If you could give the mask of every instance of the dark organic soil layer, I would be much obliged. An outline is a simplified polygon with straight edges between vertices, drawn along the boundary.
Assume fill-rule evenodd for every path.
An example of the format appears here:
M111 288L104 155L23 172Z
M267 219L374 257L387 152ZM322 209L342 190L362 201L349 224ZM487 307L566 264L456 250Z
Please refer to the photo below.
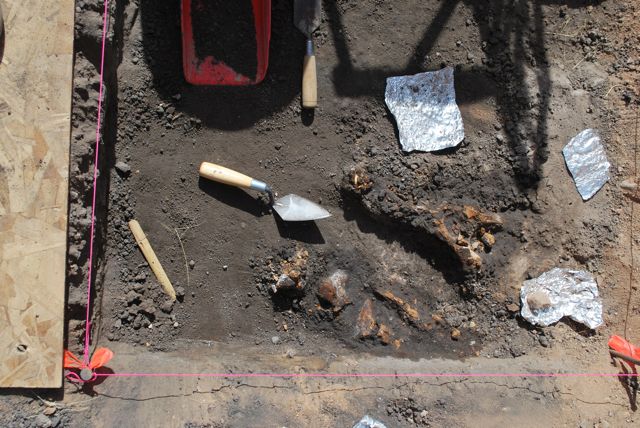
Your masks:
M217 61L223 62L237 72L252 79L257 75L257 44L252 4L252 0L193 0L191 13L196 55L202 60L211 55Z

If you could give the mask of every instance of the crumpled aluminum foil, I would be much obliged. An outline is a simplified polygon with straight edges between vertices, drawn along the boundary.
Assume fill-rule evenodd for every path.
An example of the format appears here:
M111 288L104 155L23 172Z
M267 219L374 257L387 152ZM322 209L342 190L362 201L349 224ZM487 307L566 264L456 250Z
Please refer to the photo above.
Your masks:
M520 296L522 304L521 315L529 322L536 325L547 326L560 320L563 316L567 316L576 321L594 329L603 324L602 313L602 303L598 295L598 288L595 279L589 272L562 268L554 268L538 277L524 282L520 292Z
M409 152L416 150L429 152L457 146L464 138L464 130L461 114L455 100L454 77L453 68L447 67L438 71L420 73L415 75L390 77L386 80L385 102L396 120L399 132L400 142L404 151Z
M365 415L357 424L352 427L355 428L386 428L386 426L381 422L367 415Z
M590 129L585 129L573 138L563 149L563 154L568 168L572 175L577 188L582 197L585 201L591 198L609 179L608 173L610 165L607 159L606 153L599 136L596 130Z

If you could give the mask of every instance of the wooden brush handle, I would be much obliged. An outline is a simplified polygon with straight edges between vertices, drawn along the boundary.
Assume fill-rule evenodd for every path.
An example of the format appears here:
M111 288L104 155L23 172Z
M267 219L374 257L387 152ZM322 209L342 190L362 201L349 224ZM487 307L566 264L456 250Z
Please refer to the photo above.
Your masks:
M140 249L164 291L170 298L174 302L176 299L176 293L170 281L149 242L138 221L136 220L131 220L128 224Z
M261 181L220 165L208 162L202 162L199 169L199 175L204 178L212 180L221 183L237 187L249 188L260 191L269 193L271 190L267 184Z

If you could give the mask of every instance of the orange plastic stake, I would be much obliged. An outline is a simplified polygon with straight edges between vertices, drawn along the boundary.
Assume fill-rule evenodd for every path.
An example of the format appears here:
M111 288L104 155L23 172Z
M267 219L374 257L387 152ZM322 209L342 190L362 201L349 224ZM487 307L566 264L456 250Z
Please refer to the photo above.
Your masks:
M98 348L94 353L89 364L89 368L93 370L94 369L105 366L113 357L114 355L112 351L106 348Z
M81 359L71 352L65 349L64 358L64 369L79 370L80 374L79 378L84 381L90 381L95 379L94 370L104 366L113 358L114 354L112 351L106 348L97 348L88 364L85 364ZM77 374L73 377L77 379Z
M618 352L620 358L624 359L628 363L629 363L635 372L635 366L634 362L640 361L640 348L634 346L627 341L623 338L619 336L614 335L609 339L608 344L609 348L614 351Z

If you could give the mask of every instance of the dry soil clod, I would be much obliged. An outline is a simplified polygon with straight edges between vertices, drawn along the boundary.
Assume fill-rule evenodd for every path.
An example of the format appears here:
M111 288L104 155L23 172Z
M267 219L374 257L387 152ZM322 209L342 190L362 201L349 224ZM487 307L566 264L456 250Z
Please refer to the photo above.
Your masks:
M271 287L272 293L285 292L291 292L302 293L305 288L305 283L303 279L306 272L306 266L309 255L308 251L303 248L298 248L295 253L294 256L289 259L281 261L281 272L278 276L274 278L275 282Z

